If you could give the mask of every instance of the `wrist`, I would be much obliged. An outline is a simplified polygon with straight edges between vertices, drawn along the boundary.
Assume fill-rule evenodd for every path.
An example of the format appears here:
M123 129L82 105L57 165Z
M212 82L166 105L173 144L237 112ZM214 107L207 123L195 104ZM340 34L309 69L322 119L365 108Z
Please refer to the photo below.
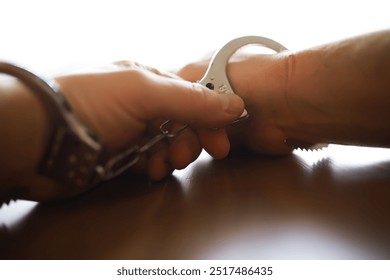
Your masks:
M1 128L2 134L7 136L1 144L2 158L0 161L0 170L2 170L0 177L1 185L13 186L11 193L19 192L15 188L22 189L29 185L35 176L38 165L42 158L45 150L48 144L48 139L50 132L50 127L48 115L43 105L31 91L15 78L5 78L1 84L0 95L1 103L0 101Z
M288 139L295 139L297 131L299 127L297 117L296 104L297 98L296 100L297 95L293 86L296 72L296 54L292 52L286 52L281 54L276 62L278 65L276 73L272 76L278 77L274 93L271 97L271 105L273 113L273 117L275 124L281 131L285 138L284 141L288 143Z
M317 54L311 55L318 51L314 51L302 53L286 53L283 58L284 70L284 86L282 91L284 100L279 102L284 105L280 112L277 123L286 136L287 143L290 140L292 146L306 148L317 143L329 143L329 139L323 137L321 130L326 129L332 122L329 118L330 116L327 105L329 101L326 93L322 91L322 87L317 85L316 76L318 69L309 67L308 64L320 65L321 63L317 60L322 56Z
M228 72L232 86L238 95L243 98L247 110L249 114L249 119L247 123L230 131L230 137L233 141L235 146L245 146L254 151L269 154L287 154L291 153L292 148L284 143L287 138L287 129L293 126L293 118L292 120L287 97L287 55L286 51L272 55L264 55L248 56L236 61L232 61L229 65ZM244 132L246 135L242 136Z
M25 69L8 63L0 63L0 71L18 79L9 79L8 85L2 84L1 96L4 101L0 103L7 109L2 112L1 120L12 119L7 123L1 123L1 129L7 137L8 142L4 143L0 148L5 151L6 156L1 162L2 170L5 174L1 178L1 185L12 186L12 198L18 198L38 200L44 200L56 198L63 198L72 194L81 192L92 187L99 181L100 175L97 165L102 158L104 152L103 145L98 136L83 125L74 114L71 107L60 91L54 81L46 81Z

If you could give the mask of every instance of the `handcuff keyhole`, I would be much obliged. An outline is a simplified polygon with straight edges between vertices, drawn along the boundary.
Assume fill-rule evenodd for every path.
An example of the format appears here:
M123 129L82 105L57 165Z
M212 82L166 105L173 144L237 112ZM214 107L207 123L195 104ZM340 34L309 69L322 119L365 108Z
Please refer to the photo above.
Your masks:
M207 83L205 86L211 90L214 90L214 84L212 83Z

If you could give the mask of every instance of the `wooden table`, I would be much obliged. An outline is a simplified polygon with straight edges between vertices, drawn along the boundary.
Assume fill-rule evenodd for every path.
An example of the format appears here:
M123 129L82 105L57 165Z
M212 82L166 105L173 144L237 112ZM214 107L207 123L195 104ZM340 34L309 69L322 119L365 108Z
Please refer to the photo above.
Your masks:
M49 204L39 204L19 201L0 210L0 258L5 259L390 259L390 150L339 146L332 146L317 152L296 151L292 156L275 158L244 154L235 154L224 160L214 161L205 153L194 163L182 171L176 171L172 177L158 184L151 184L145 178L126 176L105 184L79 197L66 201Z

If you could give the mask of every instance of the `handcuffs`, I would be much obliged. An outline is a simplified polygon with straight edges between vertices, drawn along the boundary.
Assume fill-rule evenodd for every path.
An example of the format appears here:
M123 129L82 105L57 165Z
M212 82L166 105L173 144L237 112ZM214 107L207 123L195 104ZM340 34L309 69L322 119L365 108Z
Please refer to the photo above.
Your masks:
M174 137L187 127L186 124L172 132L169 128L170 120L165 122L160 126L161 133L152 138L142 146L134 146L113 157L107 159L104 143L97 134L86 127L78 118L54 81L45 80L22 68L8 63L0 62L0 73L8 74L17 78L33 91L46 106L53 124L53 132L50 138L49 146L37 171L42 175L58 181L72 188L76 188L81 191L88 189L103 181L109 180L125 172L139 160L141 154L148 150L157 143L164 139ZM287 50L284 46L268 38L257 36L247 36L232 40L215 53L203 78L197 82L222 94L234 92L229 82L226 71L227 65L230 58L238 49L249 44L257 44L278 52ZM237 122L249 117L245 109Z

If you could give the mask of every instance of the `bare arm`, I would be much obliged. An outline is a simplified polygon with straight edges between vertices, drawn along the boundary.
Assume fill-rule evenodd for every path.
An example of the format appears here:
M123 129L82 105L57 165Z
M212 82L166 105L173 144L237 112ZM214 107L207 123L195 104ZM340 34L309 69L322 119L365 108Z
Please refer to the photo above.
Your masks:
M246 147L255 152L271 154L289 154L296 143L310 144L319 143L332 143L390 147L390 29L344 40L297 52L287 52L271 55L248 55L242 54L234 56L228 66L228 76L237 94L243 98L250 116L248 123L230 129L230 137L237 147ZM178 74L185 79L195 81L202 76L207 66L207 60L186 65Z
M280 126L288 137L306 140L312 142L318 142L352 144L374 146L390 146L390 138L390 31L385 31L330 44L289 55L288 58L286 100L288 108L288 116L291 122L286 124L281 120Z
M0 83L0 126L1 142L0 149L1 153L0 164L0 201L6 199L18 197L22 191L22 186L30 185L33 179L36 166L43 152L43 147L47 146L47 141L49 130L48 117L42 104L32 93L15 79L2 79Z

